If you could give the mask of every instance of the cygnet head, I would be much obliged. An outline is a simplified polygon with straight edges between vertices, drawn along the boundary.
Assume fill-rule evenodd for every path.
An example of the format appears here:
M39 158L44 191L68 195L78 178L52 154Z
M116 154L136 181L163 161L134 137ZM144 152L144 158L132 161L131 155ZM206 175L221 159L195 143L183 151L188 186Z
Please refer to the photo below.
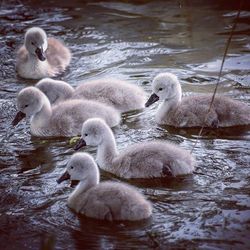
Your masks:
M46 59L45 51L47 50L48 44L47 40L47 36L44 30L38 27L33 27L29 29L28 29L25 35L25 41L24 43L26 48L29 52L30 54L35 56L41 61L45 61Z
M17 107L19 111L14 119L12 123L12 125L16 125L26 116L31 116L40 111L42 108L44 104L44 100L46 100L46 96L38 89L34 87L29 87L22 89L19 93L17 97Z
M181 92L181 87L179 82L177 78L174 74L170 73L161 73L156 76L153 81L152 85L153 93L145 105L147 107L159 100L163 100L168 101L175 99L180 100L182 91Z
M100 118L91 118L84 122L82 127L81 138L74 148L76 150L77 150L84 146L88 145L93 146L97 146L101 144L106 138L107 134L110 136L114 135L110 132L111 130L104 120Z
M68 162L66 168L66 170L57 181L59 183L69 179L73 181L82 181L92 179L90 180L95 180L95 184L99 183L100 176L99 175L99 171L97 165L94 160L92 156L86 153L74 153Z
M34 86L36 87L42 91L48 98L51 104L54 104L67 99L71 98L72 94L73 96L74 88L72 87L67 83L63 81L51 79L52 78L45 78L41 80Z

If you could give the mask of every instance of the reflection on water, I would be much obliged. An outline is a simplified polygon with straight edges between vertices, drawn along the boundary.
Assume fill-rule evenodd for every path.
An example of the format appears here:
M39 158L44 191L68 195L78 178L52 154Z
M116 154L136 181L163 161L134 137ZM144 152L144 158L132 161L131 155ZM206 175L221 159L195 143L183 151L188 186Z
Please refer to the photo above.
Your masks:
M224 138L232 140L241 139L246 140L250 140L250 135L249 133L250 129L250 125L245 125L247 126L239 126L224 128L214 128L212 129L208 128L204 128L202 131L202 139L210 139L215 138L213 139L219 138L223 139ZM186 129L181 128L177 128L169 126L160 126L166 129L169 133L182 135L183 136L193 138L198 138L201 128L184 128Z
M24 121L14 129L9 125L16 111L15 98L18 91L27 85L33 85L36 81L22 79L15 75L15 52L22 43L24 31L31 26L39 26L45 29L50 36L60 37L72 49L73 59L67 71L58 78L77 86L79 82L89 79L110 76L129 81L142 87L150 94L152 78L159 72L168 71L176 74L180 78L185 95L204 93L211 93L215 85L226 42L238 9L238 1L152 1L148 0L126 1L41 1L38 6L36 1L5 1L1 3L0 14L0 61L0 100L1 158L0 199L1 203L0 218L0 249L80 249L84 248L101 249L124 249L177 248L224 249L249 248L250 219L249 136L249 127L212 130L206 130L193 151L198 163L198 167L193 175L163 180L134 180L128 182L136 186L153 204L154 209L151 220L139 223L118 223L112 224L80 217L67 208L66 199L73 188L63 185L57 185L56 180L63 170L68 159L73 153L69 140L58 138L46 140L32 137L29 131L29 121ZM123 115L122 124L114 130L119 150L135 142L158 139L169 140L189 150L193 149L198 132L194 129L185 130L156 125L154 118L157 105L153 105L141 112L130 112ZM249 29L250 18L249 3L245 1L242 13L231 43L224 70L219 92L249 103L249 74L250 70L249 55L250 48ZM124 181L102 170L102 180ZM85 150L95 155L96 149L89 147Z

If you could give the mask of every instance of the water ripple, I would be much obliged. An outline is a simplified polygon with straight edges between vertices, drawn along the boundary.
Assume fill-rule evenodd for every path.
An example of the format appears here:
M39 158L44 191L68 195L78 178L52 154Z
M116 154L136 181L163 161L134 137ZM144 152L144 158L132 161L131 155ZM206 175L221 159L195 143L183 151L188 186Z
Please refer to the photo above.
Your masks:
M74 86L85 80L111 76L128 81L143 88L150 96L152 80L159 72L171 72L179 77L185 95L204 93L211 93L215 86L226 40L236 13L232 3L225 7L222 3L194 2L145 1L81 2L73 0L70 4L65 2L42 1L37 9L37 3L11 0L1 2L0 71L0 127L1 131L0 140L1 147L0 158L0 197L1 249L66 249L81 249L82 247L96 249L155 249L169 249L184 248L199 249L249 248L249 230L250 210L249 187L250 183L249 172L250 160L249 153L250 139L249 128L235 128L219 130L205 130L193 151L198 163L195 174L176 178L148 180L128 180L130 184L136 186L153 204L153 215L150 220L138 223L110 223L88 219L77 215L66 206L67 197L73 190L66 184L57 185L56 180L63 171L68 160L74 151L67 138L44 139L31 136L28 119L14 128L10 124L16 112L15 97L23 87L33 85L36 81L18 78L15 72L15 61L16 51L22 43L25 30L32 26L40 26L45 29L49 36L54 36L64 41L71 50L73 56L71 65L58 79L66 80ZM191 151L197 138L197 130L186 130L157 125L155 121L156 104L139 112L130 112L123 115L121 124L114 131L119 151L136 142L159 139L173 142L185 149ZM234 35L221 80L219 92L249 103L249 40L247 31L249 27L249 11L243 10L237 31ZM104 171L100 171L102 180L124 181ZM96 147L87 147L84 151L96 156Z

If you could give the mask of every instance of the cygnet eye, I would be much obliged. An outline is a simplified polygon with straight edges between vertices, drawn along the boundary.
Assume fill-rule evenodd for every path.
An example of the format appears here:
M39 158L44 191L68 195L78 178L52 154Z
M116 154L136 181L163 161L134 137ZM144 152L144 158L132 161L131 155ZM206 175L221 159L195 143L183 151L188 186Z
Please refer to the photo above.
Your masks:
M88 136L88 134L86 133L83 135Z
M27 103L24 107L26 107L24 108L28 107L28 105Z
M33 41L30 42L32 43L30 44L35 45Z
M70 169L74 169L74 166L71 166Z
M162 91L163 89L164 88L159 88L159 91Z

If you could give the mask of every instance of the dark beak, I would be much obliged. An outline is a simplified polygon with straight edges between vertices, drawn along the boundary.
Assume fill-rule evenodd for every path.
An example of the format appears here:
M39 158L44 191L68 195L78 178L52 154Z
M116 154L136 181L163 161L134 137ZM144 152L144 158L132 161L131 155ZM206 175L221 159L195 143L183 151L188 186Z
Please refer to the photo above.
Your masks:
M77 184L78 186L79 180L71 180L70 188L71 187L75 187Z
M12 126L16 126L24 117L25 119L26 114L20 111L18 112L17 113L13 121L12 122Z
M46 60L46 56L45 53L44 53L42 48L37 48L35 51L35 52L37 56L40 61L45 61Z
M159 97L154 93L153 93L148 100L145 105L145 107L148 107L159 100Z
M77 150L87 145L86 144L86 143L84 139L80 138L80 139L74 147L74 150Z
M63 174L62 175L58 180L57 178L57 183L59 184L64 181L70 179L70 176L68 172L67 171Z

